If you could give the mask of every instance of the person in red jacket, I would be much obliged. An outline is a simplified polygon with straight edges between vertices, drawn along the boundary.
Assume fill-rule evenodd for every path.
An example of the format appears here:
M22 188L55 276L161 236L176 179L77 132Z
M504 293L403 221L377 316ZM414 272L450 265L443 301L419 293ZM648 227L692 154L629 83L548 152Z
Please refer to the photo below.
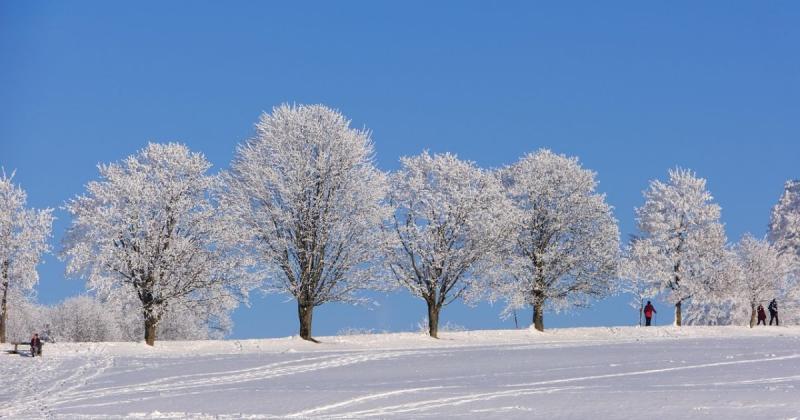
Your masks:
M767 318L765 310L763 306L760 303L757 309L757 316L758 320L757 325L761 325L762 323L765 327L766 325L766 318Z
M653 314L657 312L654 307L650 301L649 300L644 308L644 313L646 322L646 326L651 326L651 321Z

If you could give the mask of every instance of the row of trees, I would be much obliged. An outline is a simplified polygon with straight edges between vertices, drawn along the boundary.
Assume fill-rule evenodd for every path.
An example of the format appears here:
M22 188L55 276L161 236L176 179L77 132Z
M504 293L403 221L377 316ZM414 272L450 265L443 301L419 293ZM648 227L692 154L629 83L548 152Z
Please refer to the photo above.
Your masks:
M437 337L440 311L458 298L472 303L482 299L505 302L504 315L531 305L535 329L544 330L544 309L563 310L622 289L641 297L665 293L676 309L676 325L682 325L682 307L690 302L711 315L722 305L752 303L780 290L793 290L799 203L783 198L773 217L774 245L748 236L736 247L727 247L719 206L713 203L703 180L686 170L671 170L669 182L653 181L637 214L639 234L620 252L619 229L604 195L597 193L596 173L581 167L577 159L541 150L499 170L486 170L450 154L423 154L400 159L400 168L389 175L375 168L373 144L367 131L354 129L343 115L322 105L279 106L262 115L253 138L239 145L230 169L210 176L208 160L180 144L153 144L120 162L99 166L100 179L89 183L85 192L64 204L73 217L59 256L67 261L67 275L83 278L99 302L126 302L137 306L146 343L153 345L162 322L173 314L186 313L213 325L229 325L228 314L256 288L289 295L296 299L301 338L312 340L313 309L328 302L364 302L358 292L367 289L386 290L401 286L427 303L430 336ZM24 210L23 203L4 212L30 221L26 241L15 237L3 244L1 257L15 268L2 278L14 280L2 290L30 290L35 282L35 264L46 250L52 218L49 211ZM5 177L8 191L22 193ZM5 252L23 242L29 249ZM20 238L24 229L14 227L9 230ZM14 262L24 253L27 264Z
M669 182L653 181L645 194L645 205L637 209L638 234L631 239L620 267L621 288L634 296L641 308L642 299L664 293L665 298L675 306L675 325L683 325L683 304L691 303L694 308L688 321L694 324L756 324L757 306L774 298L782 299L790 308L798 306L798 237L800 202L795 184L790 182L780 202L773 209L769 241L746 234L738 243L729 245L720 218L720 209L706 188L706 182L689 171L677 169L669 172Z
M111 306L109 302L102 302L93 296L81 295L68 298L53 306L42 305L28 300L16 302L9 320L7 333L9 340L24 341L30 339L31 332L35 331L48 341L65 342L140 341L144 335L143 322L137 302L113 302L122 306ZM225 327L211 323L200 314L187 311L185 308L173 308L159 322L157 332L159 339L174 340L198 340L216 338L222 338L226 332Z

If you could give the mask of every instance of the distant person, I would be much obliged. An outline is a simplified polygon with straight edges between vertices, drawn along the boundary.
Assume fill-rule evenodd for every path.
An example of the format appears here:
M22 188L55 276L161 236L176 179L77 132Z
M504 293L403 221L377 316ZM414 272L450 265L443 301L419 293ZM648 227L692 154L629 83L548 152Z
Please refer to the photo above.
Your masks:
M30 343L31 349L31 353L32 357L35 357L36 355L41 356L42 354L42 342L39 337L38 333L35 333L32 338Z
M778 310L778 306L776 300L777 299L773 299L768 306L768 307L770 314L770 321L769 323L770 327L773 323L773 319L775 322L776 326L779 326Z
M646 324L646 326L651 326L651 322L653 314L657 312L654 307L650 301L649 300L644 308L644 312Z
M760 303L757 309L757 314L758 320L757 325L761 325L762 323L765 327L766 325L766 313L764 307Z

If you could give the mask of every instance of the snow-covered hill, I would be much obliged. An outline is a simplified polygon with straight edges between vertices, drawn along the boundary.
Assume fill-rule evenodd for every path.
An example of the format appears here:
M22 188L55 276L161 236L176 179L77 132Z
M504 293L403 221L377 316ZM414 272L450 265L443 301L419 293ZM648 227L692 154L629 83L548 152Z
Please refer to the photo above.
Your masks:
M629 328L631 327L555 329L542 333L526 330L479 331L442 333L439 341L414 333L322 337L318 345L295 338L190 342L158 342L154 349L139 343L70 343L46 345L43 359L0 354L0 418L315 418L401 417L406 418L788 418L800 416L800 327L681 327Z

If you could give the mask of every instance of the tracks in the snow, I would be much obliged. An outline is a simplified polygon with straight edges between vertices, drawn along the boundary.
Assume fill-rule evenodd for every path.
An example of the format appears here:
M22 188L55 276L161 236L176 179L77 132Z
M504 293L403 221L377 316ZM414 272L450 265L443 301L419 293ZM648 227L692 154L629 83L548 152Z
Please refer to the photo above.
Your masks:
M121 386L107 387L88 390L75 389L61 393L54 403L60 406L73 408L92 407L115 404L123 398L128 398L140 401L152 398L160 398L165 394L173 394L196 391L205 388L219 388L247 382L267 380L284 376L315 372L319 370L343 367L366 362L397 358L417 353L417 351L395 351L365 352L326 354L285 361L270 363L252 368L214 372L169 376L142 383L132 383Z
M508 385L503 390L484 392L463 392L463 387L431 387L402 389L357 397L334 403L289 414L285 417L304 417L316 415L323 415L329 418L385 417L392 415L407 415L445 407L453 407L461 405L505 398L511 398L539 394L547 394L591 388L591 385L572 385L577 383L634 376L650 375L662 373L736 365L742 365L800 359L800 354L790 354L788 355L765 358L697 364L658 369L650 369L597 375L581 376ZM405 394L420 394L423 396L411 402L390 404L350 411L336 411L338 409ZM451 395L430 398L430 390L440 394L446 392Z
M19 374L14 376L11 383L19 385L19 390L7 407L0 408L0 418L25 418L32 417L49 419L55 416L53 407L62 396L81 388L89 381L100 375L107 369L113 365L113 358L105 353L102 347L92 347L90 353L67 357L51 356L22 361L24 367L18 370Z
M12 399L7 406L0 405L0 418L52 418L79 413L120 413L118 406L161 408L168 399L185 398L177 407L195 410L190 401L204 402L203 398L228 390L266 390L264 404L284 404L277 410L282 418L332 417L338 418L385 417L389 416L416 417L458 412L465 413L499 407L521 410L538 395L572 393L579 395L616 386L625 378L685 375L694 370L699 372L687 377L697 377L705 369L752 366L749 370L762 372L769 377L748 375L731 377L714 385L771 383L780 380L787 383L797 382L800 372L788 371L778 378L771 362L797 366L800 355L788 352L777 355L738 354L738 360L701 357L687 364L645 367L638 363L605 364L597 362L587 365L566 364L547 369L529 364L524 374L505 363L487 361L499 356L491 349L473 349L467 354L455 349L355 350L277 354L230 355L208 358L171 359L166 371L152 371L159 377L130 375L126 363L157 370L164 360L157 355L137 357L119 364L101 347L89 347L90 353L61 355L31 360L13 360L14 367L0 371L9 374L5 379L19 385L18 391L1 397ZM437 366L437 361L456 359L476 361L474 375L450 375L454 369L431 370L436 376L431 376L427 369L413 370L404 366ZM338 387L336 380L361 377L363 381ZM322 375L324 385L314 386L314 374L321 371L331 371ZM250 410L275 409L270 405L254 404ZM385 377L374 373L387 368L392 375ZM297 399L284 401L274 395L290 395ZM312 374L293 379L285 377ZM272 395L268 393L276 389L281 391ZM206 408L217 406L200 404Z

